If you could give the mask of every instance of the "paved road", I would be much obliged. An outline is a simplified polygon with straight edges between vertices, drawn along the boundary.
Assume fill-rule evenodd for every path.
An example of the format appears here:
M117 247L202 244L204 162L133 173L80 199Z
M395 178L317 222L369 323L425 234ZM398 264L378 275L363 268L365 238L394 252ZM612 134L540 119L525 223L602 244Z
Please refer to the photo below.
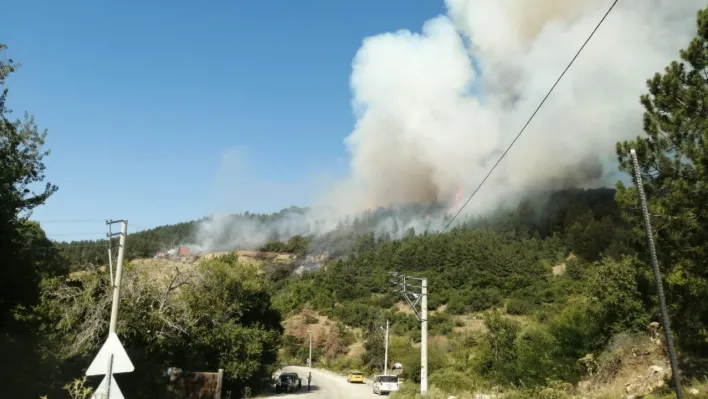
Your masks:
M355 399L378 398L380 396L373 394L371 383L369 380L364 384L348 384L345 376L341 376L330 372L316 369L312 369L312 378L311 391L307 392L307 376L310 369L303 367L288 366L278 372L297 372L302 379L303 385L302 391L288 394L277 394L273 393L259 398L287 398L310 399Z

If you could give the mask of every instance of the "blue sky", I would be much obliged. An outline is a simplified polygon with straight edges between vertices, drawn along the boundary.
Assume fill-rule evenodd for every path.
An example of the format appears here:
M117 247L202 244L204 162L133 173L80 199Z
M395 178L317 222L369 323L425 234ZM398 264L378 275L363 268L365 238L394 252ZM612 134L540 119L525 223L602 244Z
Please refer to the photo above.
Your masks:
M181 0L167 2L26 0L7 3L3 8L0 40L10 47L4 56L24 64L8 81L10 106L19 118L25 110L35 115L40 126L49 130L47 145L53 152L46 162L48 178L61 189L32 215L35 220L63 222L42 224L50 237L61 240L102 238L107 218L128 218L131 230L195 219L216 211L275 211L291 205L306 205L319 180L346 174L348 160L343 141L353 128L349 86L352 59L365 36L402 29L419 31L425 20L444 12L444 2L399 0L279 1L212 1L203 3Z

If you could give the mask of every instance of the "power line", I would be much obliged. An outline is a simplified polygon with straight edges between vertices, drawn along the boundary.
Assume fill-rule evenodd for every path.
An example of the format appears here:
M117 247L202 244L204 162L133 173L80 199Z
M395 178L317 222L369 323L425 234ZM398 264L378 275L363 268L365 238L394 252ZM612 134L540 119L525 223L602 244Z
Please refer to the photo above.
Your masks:
M585 41L572 59L568 64L555 82L517 135L501 156L496 162L481 182L470 196L453 217L440 232L441 233L445 232L452 223L459 215L484 184L499 164L524 132L561 80L580 54L610 13L615 7L619 0L614 0L612 4Z
M61 249L89 248L102 247L107 247L108 243L102 240L97 239L96 241L103 241L105 242L101 242L93 244L88 244L74 245L70 242L59 242L58 248ZM131 241L136 241L153 244L164 245L167 243L163 241L152 240L135 237L128 236Z
M105 232L85 232L83 233L70 233L50 234L46 234L49 236L55 237L76 236L90 236L101 235L105 236Z
M67 219L45 220L35 220L29 219L32 221L37 222L41 224L67 224L90 223L104 223L106 220L92 219L94 220L88 219Z

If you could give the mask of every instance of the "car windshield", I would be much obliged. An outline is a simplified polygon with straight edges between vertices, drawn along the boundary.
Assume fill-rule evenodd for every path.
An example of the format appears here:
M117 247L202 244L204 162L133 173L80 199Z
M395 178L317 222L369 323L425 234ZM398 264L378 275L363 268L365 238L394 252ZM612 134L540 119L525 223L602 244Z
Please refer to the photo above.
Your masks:
M380 376L380 381L383 383L397 383L398 381L398 377L396 376Z
M289 376L283 375L284 376L280 376L281 383L282 382L288 382L289 380Z
M358 372L357 372L350 373L354 376L362 376L362 373Z

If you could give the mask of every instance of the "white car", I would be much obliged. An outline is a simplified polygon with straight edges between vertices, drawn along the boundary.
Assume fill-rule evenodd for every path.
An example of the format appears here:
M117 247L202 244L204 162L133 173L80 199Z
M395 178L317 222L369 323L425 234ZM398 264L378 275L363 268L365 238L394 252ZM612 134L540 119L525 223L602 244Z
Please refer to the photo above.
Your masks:
M399 389L399 385L398 376L394 375L377 375L374 380L373 385L373 393L380 395L398 391Z

